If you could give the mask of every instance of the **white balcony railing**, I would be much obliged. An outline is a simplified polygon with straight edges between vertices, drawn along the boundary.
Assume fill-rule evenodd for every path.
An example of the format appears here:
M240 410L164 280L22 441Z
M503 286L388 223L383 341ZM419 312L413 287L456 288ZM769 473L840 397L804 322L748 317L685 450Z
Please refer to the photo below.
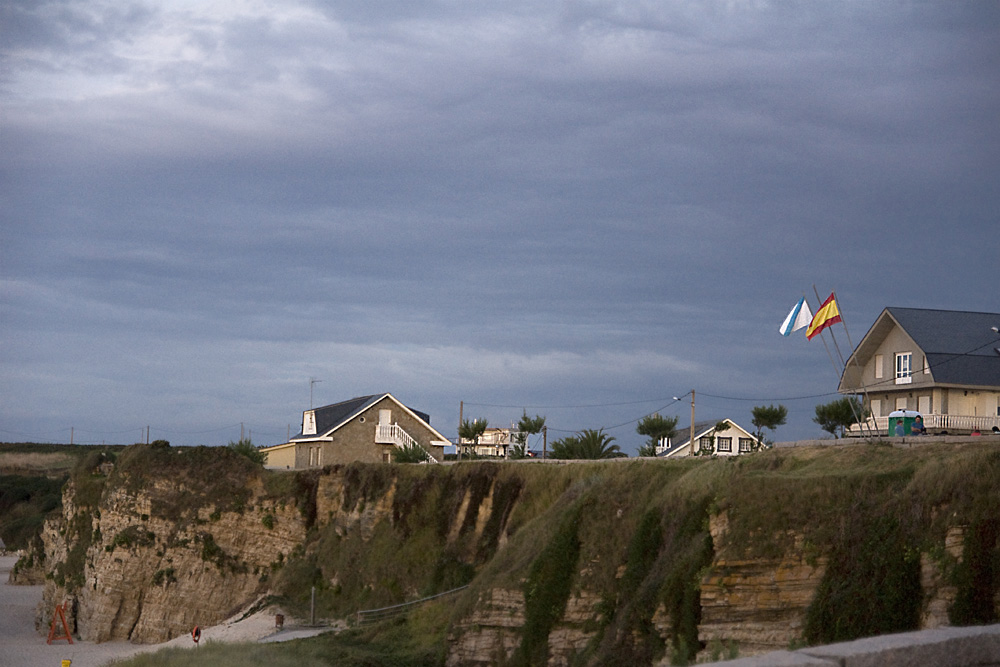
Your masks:
M925 429L929 431L947 431L953 435L958 435L968 432L977 431L985 433L991 432L994 426L1000 428L1000 416L979 416L936 414L922 414ZM846 433L850 436L866 436L868 430L874 431L881 435L888 435L888 416L867 419L867 429L857 424L853 425Z
M375 440L376 444L392 444L400 448L415 446L419 446L415 439L410 436L404 429L397 424L383 424L381 423L376 425L376 429ZM432 462L437 463L437 459L427 451Z

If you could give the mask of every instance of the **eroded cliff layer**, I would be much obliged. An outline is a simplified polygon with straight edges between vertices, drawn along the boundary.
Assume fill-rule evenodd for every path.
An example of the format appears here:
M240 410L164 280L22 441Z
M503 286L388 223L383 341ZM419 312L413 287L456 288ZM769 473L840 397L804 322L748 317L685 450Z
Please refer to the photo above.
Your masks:
M351 465L301 473L264 471L233 452L217 449L129 448L111 466L95 460L75 473L65 489L62 513L46 523L44 562L47 580L38 626L45 631L53 604L67 599L77 633L87 640L159 641L223 619L263 596L280 596L285 605L303 604L315 587L319 614L335 618L460 588L421 622L440 631L443 659L449 665L602 663L610 658L642 664L689 660L699 655L743 654L942 624L994 622L999 581L991 568L1000 556L1000 455L985 447L930 446L911 451L865 445L832 448L765 452L735 459L554 464L473 462L450 466Z

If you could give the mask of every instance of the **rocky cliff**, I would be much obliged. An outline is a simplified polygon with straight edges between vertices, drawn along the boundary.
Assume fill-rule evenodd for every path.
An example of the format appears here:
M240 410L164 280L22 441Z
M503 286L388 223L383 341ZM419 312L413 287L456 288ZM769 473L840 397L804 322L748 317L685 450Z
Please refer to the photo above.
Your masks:
M353 613L467 586L435 606L431 624L439 624L445 664L602 664L610 658L644 664L682 662L703 655L745 654L899 630L995 621L1000 579L993 564L1000 561L1000 457L988 447L931 446L909 451L865 445L764 452L736 460L640 461L560 464L475 462L451 466L352 465L305 473L269 473L224 450L135 447L122 453L112 467L78 470L65 489L61 515L47 522L43 538L46 587L38 625L44 632L54 603L68 599L77 633L84 639L156 642L221 620L263 596L279 596L284 605L302 604L315 586L321 615L350 619Z

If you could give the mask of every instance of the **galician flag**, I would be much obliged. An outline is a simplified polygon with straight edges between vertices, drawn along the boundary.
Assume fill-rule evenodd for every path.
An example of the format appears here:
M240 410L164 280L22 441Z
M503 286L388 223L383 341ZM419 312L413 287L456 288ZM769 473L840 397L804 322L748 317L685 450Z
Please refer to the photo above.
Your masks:
M789 336L792 332L808 326L813 317L808 305L805 301L805 297L802 297L793 308L784 321L779 330L782 335Z
M806 332L807 339L811 339L824 329L838 322L842 321L838 305L833 292L823 303L811 321Z

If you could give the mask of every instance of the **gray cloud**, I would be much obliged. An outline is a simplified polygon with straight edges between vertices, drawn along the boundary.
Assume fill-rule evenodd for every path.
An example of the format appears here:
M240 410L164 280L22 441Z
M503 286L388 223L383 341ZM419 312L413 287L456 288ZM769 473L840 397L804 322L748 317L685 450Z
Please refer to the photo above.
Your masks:
M207 5L178 1L165 3L11 2L4 5L2 200L2 367L10 389L0 411L2 438L48 439L74 425L98 439L129 439L151 421L178 443L225 441L233 424L253 421L261 439L279 439L304 405L308 377L322 377L320 403L385 389L432 415L447 434L463 399L498 423L519 417L517 406L550 406L552 426L567 429L625 424L691 387L703 393L705 415L747 420L754 400L794 399L786 437L818 435L811 412L837 378L819 345L776 338L775 329L798 295L836 288L856 341L884 305L996 310L997 116L1000 16L993 4L615 3L396 4L237 1ZM628 448L639 441L628 424L614 431Z

